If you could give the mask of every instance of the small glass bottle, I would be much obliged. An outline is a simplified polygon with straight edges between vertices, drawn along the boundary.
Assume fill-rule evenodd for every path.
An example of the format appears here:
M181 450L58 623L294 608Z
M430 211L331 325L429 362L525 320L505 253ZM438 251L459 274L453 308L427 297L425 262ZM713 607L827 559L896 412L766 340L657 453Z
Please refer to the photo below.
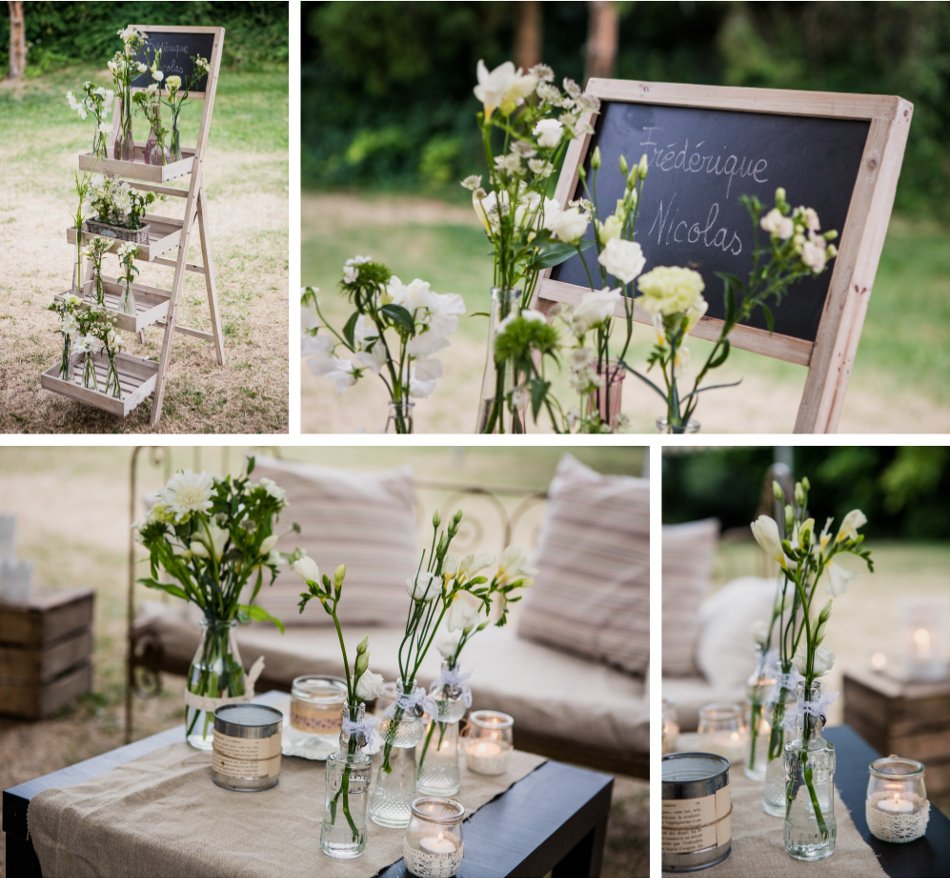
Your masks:
M418 878L452 878L460 869L464 854L462 834L462 823L465 808L455 800L431 797L419 797L411 802L411 816L403 842L403 855L407 871Z
M660 418L655 421L656 432L660 434L694 434L700 432L701 424L694 419L689 419L686 424L670 424L667 418Z
M929 820L930 804L928 800L924 780L925 768L921 762L893 755L874 760L869 766L869 779L866 802L866 819L869 830L877 839L892 843L906 843L924 837Z
M384 431L385 434L412 434L415 403L408 397L397 402L389 401L389 413Z
M450 669L447 661L443 661L441 678L430 689L430 694L438 708L438 714L431 717L428 729L418 748L417 791L436 796L452 796L460 790L459 748L459 723L467 709L463 689L460 685L442 684L448 673L459 674L458 668Z
M748 730L748 743L743 771L747 778L761 782L765 780L768 757L768 749L770 730L766 707L769 694L774 689L775 681L773 661L774 653L767 651L764 645L756 644L756 667L747 682L747 702L746 723Z
M794 736L796 717L795 709L796 695L794 690L782 687L781 682L788 675L781 674L766 708L766 713L770 728L765 780L763 788L763 811L772 816L783 817L786 811L785 788L784 747L786 740Z
M328 756L326 764L325 809L321 829L321 849L325 855L338 859L351 859L361 856L365 849L367 832L366 816L373 762L363 750L367 742L364 733L348 731L347 726L351 718L351 706L344 704L343 727L340 734L338 750ZM359 724L363 722L366 705L359 703L351 722Z
M421 711L412 706L415 683L404 684L397 681L397 700L388 711L380 729L383 741L383 757L374 784L370 806L370 817L376 823L383 826L399 828L407 825L410 817L410 805L416 794L416 749L425 729Z
M476 427L476 433L525 433L524 412L517 412L511 417L507 400L513 388L510 363L496 363L494 356L494 341L499 325L506 319L521 312L522 294L520 290L492 288L488 332L488 341Z

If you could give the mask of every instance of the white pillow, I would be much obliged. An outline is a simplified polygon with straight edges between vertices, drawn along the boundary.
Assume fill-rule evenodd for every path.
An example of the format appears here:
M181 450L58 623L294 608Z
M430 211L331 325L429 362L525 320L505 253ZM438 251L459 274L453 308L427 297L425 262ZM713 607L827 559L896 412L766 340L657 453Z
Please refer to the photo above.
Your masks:
M753 622L770 619L777 580L746 577L728 583L705 600L700 609L701 628L696 657L698 667L711 685L717 688L730 688L741 692L755 666L755 642L752 635Z

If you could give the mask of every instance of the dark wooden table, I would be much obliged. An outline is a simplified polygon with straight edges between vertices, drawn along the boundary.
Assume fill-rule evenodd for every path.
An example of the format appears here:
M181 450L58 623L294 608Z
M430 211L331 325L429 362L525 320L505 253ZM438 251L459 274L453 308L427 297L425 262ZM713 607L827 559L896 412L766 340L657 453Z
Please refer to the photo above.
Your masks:
M556 878L575 878L600 875L614 778L550 760L471 816L464 823L465 856L457 878L497 878L501 876L537 876L551 873ZM27 812L31 798L43 790L71 786L99 777L115 767L145 755L164 746L183 740L184 728L180 726L3 791L2 828L6 835L6 873L9 878L36 878L41 875L40 865L27 833ZM402 859L380 873L388 878L408 875ZM254 699L264 703L287 697L283 693L269 692Z
M837 765L835 781L859 833L878 858L881 865L890 878L946 878L950 873L950 820L932 805L926 836L910 843L897 844L880 841L869 833L865 815L869 763L881 755L877 752L848 725L826 728L823 735L836 746Z

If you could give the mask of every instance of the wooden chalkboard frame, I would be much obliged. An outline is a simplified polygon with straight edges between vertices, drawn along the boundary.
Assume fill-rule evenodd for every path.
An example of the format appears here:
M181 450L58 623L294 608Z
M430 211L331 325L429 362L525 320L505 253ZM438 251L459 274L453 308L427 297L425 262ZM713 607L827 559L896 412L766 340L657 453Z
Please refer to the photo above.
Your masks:
M212 42L207 60L209 64L209 71L205 78L204 88L188 90L189 98L203 99L210 86L211 74L210 74L212 58L220 48L220 41L219 36L222 29L217 27L201 27L173 26L155 27L147 28L139 28L143 33L152 34L198 34L211 36ZM149 82L145 86L135 83L140 79L147 77L147 72L136 79L132 84L133 91L143 91ZM138 58L145 61L150 55L150 46L148 42L144 49L147 58Z
M839 418L891 213L914 105L898 96L874 95L657 83L592 78L585 89L603 103L616 102L754 113L869 121L869 131L841 237L815 342L744 326L735 327L730 338L734 347L808 366L808 374L795 426L795 432L834 432ZM567 152L554 196L563 207L573 195L593 137L589 134L573 140ZM551 279L549 269L540 277L534 306L546 311L556 303L577 303L587 288ZM723 322L712 317L702 319L692 334L703 339L717 339ZM635 320L652 324L652 318L636 306ZM617 156L604 156L605 165L614 163ZM616 315L624 316L622 303ZM596 129L597 118L588 117Z

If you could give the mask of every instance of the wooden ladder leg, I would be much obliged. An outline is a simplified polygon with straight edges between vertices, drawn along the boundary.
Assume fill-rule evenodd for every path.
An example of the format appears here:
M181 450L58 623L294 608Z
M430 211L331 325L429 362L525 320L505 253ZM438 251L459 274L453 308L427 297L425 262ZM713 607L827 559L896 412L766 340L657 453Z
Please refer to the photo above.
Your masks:
M197 205L197 223L201 248L209 310L214 340L216 360L219 366L223 366L225 361L224 345L217 294L216 275L206 231L205 218L205 197L203 188L198 192Z

